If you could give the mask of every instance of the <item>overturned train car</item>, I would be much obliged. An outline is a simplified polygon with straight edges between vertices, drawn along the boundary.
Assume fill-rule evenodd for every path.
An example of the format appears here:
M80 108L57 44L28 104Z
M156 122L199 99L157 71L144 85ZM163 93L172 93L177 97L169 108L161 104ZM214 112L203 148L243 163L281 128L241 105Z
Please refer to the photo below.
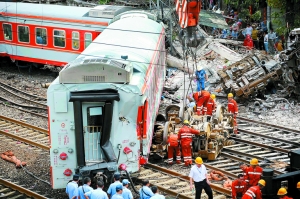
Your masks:
M269 56L258 54L251 54L239 61L230 65L230 66L225 69L218 71L224 90L228 92L233 92L237 97L244 98L256 97L259 94L264 94L268 87L274 90L271 93L275 91L283 97L293 94L300 95L300 89L297 85L300 80L300 41L299 37L300 33L300 28L291 31L287 43L286 50L282 51L274 56L274 60Z
M155 16L145 12L129 11L116 17L112 23L75 60L66 65L57 78L50 86L47 93L48 99L51 148L50 156L51 160L51 178L53 188L63 188L75 173L85 176L95 177L100 176L109 176L121 168L129 172L135 172L139 170L139 156L148 156L150 149L155 118L159 107L160 99L165 77L165 51L164 30L161 24L157 23Z

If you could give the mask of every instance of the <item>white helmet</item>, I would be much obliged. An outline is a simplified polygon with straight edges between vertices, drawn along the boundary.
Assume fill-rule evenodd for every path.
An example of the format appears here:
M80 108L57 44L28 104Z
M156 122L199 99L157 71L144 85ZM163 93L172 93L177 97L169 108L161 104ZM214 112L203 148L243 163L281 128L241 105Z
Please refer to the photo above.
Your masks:
M203 69L202 65L200 64L197 65L197 70L199 71Z

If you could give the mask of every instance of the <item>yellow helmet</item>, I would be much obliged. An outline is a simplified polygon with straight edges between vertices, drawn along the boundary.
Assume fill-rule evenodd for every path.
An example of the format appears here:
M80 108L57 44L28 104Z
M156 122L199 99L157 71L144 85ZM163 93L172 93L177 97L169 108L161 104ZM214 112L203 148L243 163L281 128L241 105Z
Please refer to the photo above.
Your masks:
M250 161L250 165L258 165L258 160L255 158L254 158Z
M229 92L228 97L233 97L233 95L234 94L230 93Z
M266 184L265 180L261 179L262 180L259 180L258 184L262 185L263 186L267 185Z
M203 161L201 157L197 157L195 160L195 163L198 164L203 164Z
M288 194L287 193L287 190L284 188L280 188L278 191L277 195L279 196L284 195Z
M184 123L185 124L189 124L189 121L188 120L184 120L183 124Z
M300 188L300 180L297 184L297 188Z
M215 94L211 94L210 98L211 97L213 99L217 98L216 97L216 95Z

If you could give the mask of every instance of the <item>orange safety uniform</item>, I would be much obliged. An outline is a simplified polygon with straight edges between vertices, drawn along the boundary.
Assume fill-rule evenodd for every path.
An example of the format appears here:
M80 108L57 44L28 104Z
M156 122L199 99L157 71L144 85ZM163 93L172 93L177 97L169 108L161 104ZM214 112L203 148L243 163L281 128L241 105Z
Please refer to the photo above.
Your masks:
M238 113L238 107L237 103L234 99L230 99L228 102L228 111L229 113L233 113L234 117L233 115L234 125L233 123L234 127L234 133L237 134L237 122L236 117Z
M247 172L249 167L245 166L240 169L243 171L242 173L246 182L248 182L246 179Z
M213 99L210 97L207 103L207 110L206 114L210 116L211 116L216 107L216 105L214 99Z
M249 186L255 186L259 183L258 182L260 179L263 172L263 169L261 167L257 166L255 168L251 167L248 167L245 178L245 181L249 183Z
M247 183L245 181L238 179L237 179L232 182L232 199L237 199L238 196L239 198L243 196L247 190Z
M286 196L283 197L279 199L293 199L293 198Z
M168 163L171 164L173 163L173 156L175 150L176 153L176 163L179 164L181 163L181 155L178 142L178 135L174 134L171 134L168 139Z
M208 91L202 90L204 91L201 91L201 95L199 95L200 92L197 92L193 94L193 97L196 103L197 107L197 115L205 115L207 111L207 103L210 97L210 93Z
M259 186L257 185L258 186L253 186L249 188L243 196L242 199L262 199L262 194Z
M192 153L191 149L192 139L192 134L197 134L201 133L197 130L191 128L187 126L184 126L179 130L178 137L181 141L182 154L183 156L185 165L187 166L190 164L192 164Z

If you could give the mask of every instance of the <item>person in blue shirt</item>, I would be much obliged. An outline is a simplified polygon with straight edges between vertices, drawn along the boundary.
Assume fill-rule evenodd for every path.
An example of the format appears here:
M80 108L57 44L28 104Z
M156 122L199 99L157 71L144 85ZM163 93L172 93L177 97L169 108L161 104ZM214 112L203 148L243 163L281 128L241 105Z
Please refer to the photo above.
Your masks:
M165 196L162 195L158 193L158 188L156 186L152 186L154 187L151 187L151 189L154 194L155 195L150 198L151 199L165 199Z
M204 90L205 90L205 81L209 80L208 79L208 77L205 71L200 64L199 66L198 64L197 69L197 70L195 74L196 75L197 85L197 91Z
M117 184L119 185L116 185L116 194L113 195L111 199L124 199L122 195L123 190L123 186L121 184Z
M42 36L41 38L39 31L37 34L36 40L37 44L43 44L43 41Z
M122 183L123 185L123 191L122 195L124 199L133 199L133 197L132 193L128 188L128 187L130 183L127 179L123 179Z
M234 28L231 34L232 38L232 39L237 40L238 36L238 33L236 28Z
M119 173L115 173L114 176L114 183L110 184L109 188L107 192L110 199L115 193L116 195L116 186L120 184L121 186L122 184L120 181L120 175Z
M84 195L86 193L94 189L90 187L91 181L92 180L88 177L85 177L83 183L84 183L83 186L78 187L78 191L79 199L83 199L85 198Z
M92 190L88 192L87 191L84 195L85 199L108 199L108 197L106 193L102 190L104 186L103 180L102 182L101 180L97 182L97 188L96 190Z
M78 187L79 175L75 174L74 176L73 174L73 181L72 181L68 183L66 188L66 192L69 198L70 199L78 199Z
M142 184L143 186L139 191L140 199L149 199L153 196L155 195L153 193L149 187L150 185L149 180L143 180Z

